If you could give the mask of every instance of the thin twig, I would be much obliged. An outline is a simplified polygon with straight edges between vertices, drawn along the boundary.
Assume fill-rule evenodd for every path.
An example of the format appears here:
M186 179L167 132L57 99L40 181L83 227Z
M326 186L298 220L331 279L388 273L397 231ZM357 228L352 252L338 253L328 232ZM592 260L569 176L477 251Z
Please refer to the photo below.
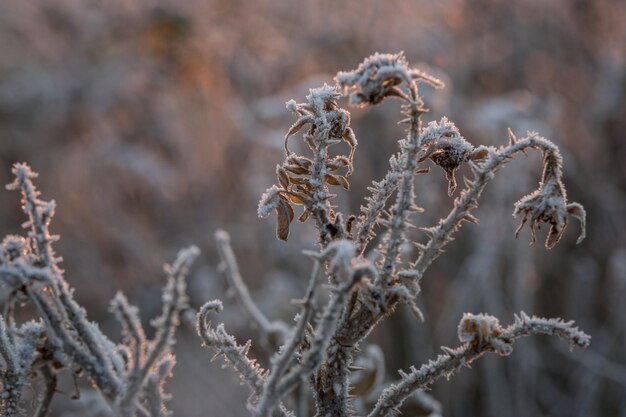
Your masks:
M34 417L45 417L49 411L51 403L57 388L57 379L56 375L52 372L48 364L44 364L40 370L44 380L44 392L42 397L35 412Z

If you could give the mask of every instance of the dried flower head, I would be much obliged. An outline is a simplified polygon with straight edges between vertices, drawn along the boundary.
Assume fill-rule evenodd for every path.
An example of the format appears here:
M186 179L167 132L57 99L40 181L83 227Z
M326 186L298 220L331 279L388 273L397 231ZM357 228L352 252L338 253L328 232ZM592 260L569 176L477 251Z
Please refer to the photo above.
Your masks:
M309 124L310 128L305 138L308 144L313 148L315 147L313 141L315 137L322 138L330 145L341 142L343 140L347 142L351 148L350 160L351 159L356 143L354 134L349 126L350 122L350 114L346 111L338 107L337 100L342 96L336 87L325 84L324 86L318 88L310 89L310 93L306 96L307 102L298 104L293 100L288 101L286 104L287 109L296 114L299 118L291 127L285 137L285 149L288 156L291 152L287 149L287 142L290 137L302 129L305 125ZM319 128L327 134L325 135L314 135Z
M422 133L421 145L425 146L419 161L421 162L428 158L445 171L448 182L448 194L451 195L456 188L455 172L461 164L471 157L474 147L462 137L457 127L444 116L439 122L433 121L429 123Z
M408 63L402 52L395 54L384 54L376 53L365 59L356 70L343 72L339 72L335 78L338 83L350 97L350 104L358 106L374 105L378 104L388 97L405 97L405 93L398 86L403 83L410 84L415 80L425 81L437 88L444 87L443 82L418 70L409 68Z
M559 242L568 224L568 215L577 218L581 223L582 231L576 243L580 243L585 237L586 213L582 205L575 203L567 203L566 192L562 180L562 158L557 148L545 152L543 175L538 189L522 198L515 203L514 216L523 215L522 221L516 232L516 237L525 224L530 221L532 244L536 239L535 227L539 230L542 222L550 225L550 229L544 246L549 249Z
M509 355L512 351L512 346L500 337L503 335L503 329L496 317L484 314L477 314L465 313L460 322L458 328L458 336L460 341L480 346L484 345L488 345L499 354L505 356Z

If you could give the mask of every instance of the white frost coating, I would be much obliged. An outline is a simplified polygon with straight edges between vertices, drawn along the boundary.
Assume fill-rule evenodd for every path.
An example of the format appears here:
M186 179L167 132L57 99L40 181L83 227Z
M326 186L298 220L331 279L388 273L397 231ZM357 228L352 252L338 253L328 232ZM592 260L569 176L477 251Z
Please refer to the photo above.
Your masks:
M346 159L331 159L327 148L342 141L355 145L356 139L349 125L349 113L338 107L336 90L326 85L311 91L303 104L290 99L285 107L299 118L288 130L285 139L285 161L277 169L278 183L262 196L259 214L267 214L275 208L279 218L279 238L286 239L293 215L293 206L302 206L304 211L298 220L314 219L319 233L320 253L308 253L319 263L323 263L331 290L330 299L315 319L307 316L308 295L303 302L305 308L296 321L296 330L288 343L278 348L258 399L253 397L249 405L256 417L269 415L294 385L310 378L315 392L316 416L353 417L348 383L354 355L371 330L402 302L420 319L424 320L416 301L420 291L419 280L465 222L478 223L472 212L477 206L483 191L499 169L519 153L535 148L544 152L544 172L540 191L519 200L515 214L523 214L533 227L542 220L553 225L546 245L550 247L560 239L569 215L585 222L584 210L578 203L567 203L561 180L560 155L554 144L534 134L518 139L511 134L508 146L497 148L469 144L452 121L444 117L422 128L421 116L427 111L418 90L419 81L442 87L440 81L410 67L403 53L395 54L376 54L366 59L353 71L340 72L335 80L353 105L376 105L391 97L402 101L403 123L408 125L407 136L399 141L400 151L390 157L389 170L383 179L372 183L358 218L341 213L330 201L329 185L348 187L346 178L335 173L344 166L351 174L354 146ZM574 343L584 348L589 340L571 328L570 324L555 320L534 319L525 323L523 317L506 329L492 316L466 314L459 326L459 335L464 345L456 349L444 348L444 354L421 368L412 367L405 379L424 371L429 381L451 374L485 352L493 351L505 356L511 352L513 340L521 335L542 332L556 334L581 343ZM436 224L422 229L427 235L427 242L409 242L407 236L413 215L423 210L416 204L415 175L429 173L428 160L443 169L452 195L456 188L455 172L464 164L468 164L474 177L464 179L463 188L455 199L452 210ZM396 389L386 390L372 416L393 415L406 396L415 393L415 385L404 383ZM303 138L312 153L311 157L295 154L286 146L290 137L304 130ZM401 258L409 243L418 248L418 258L407 266ZM368 243L382 234L373 254L367 254ZM366 257L377 260L376 266L363 261ZM295 349L294 340L301 340L301 350ZM294 368L288 372L289 354Z
M241 344L225 330L225 324L211 325L210 315L224 308L218 299L204 304L197 316L198 335L229 364L252 391L247 406L255 417L295 415L285 407L288 396L293 395L301 415L308 415L308 386L313 390L316 416L354 417L350 383L354 356L373 328L403 303L420 319L424 319L418 306L421 278L465 222L478 223L473 213L487 184L507 161L528 150L541 150L545 160L539 189L517 201L514 213L530 224L532 235L542 222L550 225L546 245L549 249L561 239L570 216L582 222L584 239L585 211L579 203L568 202L562 178L562 157L555 144L533 133L518 139L511 132L508 145L499 147L472 146L446 117L422 127L422 115L427 112L417 85L422 81L441 88L441 81L410 67L403 54L373 54L354 70L337 74L338 85L312 89L303 102L288 101L285 106L297 119L286 133L284 161L276 167L277 182L263 194L257 212L263 218L276 211L278 239L287 240L292 222L313 219L317 232L318 250L305 252L315 262L304 298L294 301L299 308L292 330L284 323L267 318L254 302L240 274L227 232L218 231L215 236L221 259L220 268L260 335L264 347L276 349L265 370L250 356L252 341ZM176 362L171 351L181 312L188 309L184 278L199 250L194 247L181 251L173 264L165 268L168 280L163 291L163 313L151 322L157 329L153 341L147 338L136 310L121 293L112 300L111 309L122 325L123 343L117 345L105 336L96 324L88 321L85 310L75 302L52 245L58 238L47 229L55 209L54 201L42 201L32 181L37 175L25 164L14 165L15 181L7 187L22 192L28 236L6 236L0 244L0 281L15 294L29 298L40 320L17 325L12 314L0 318L1 413L13 417L19 412L22 387L32 378L40 378L44 387L38 407L37 417L44 415L56 390L56 368L81 369L119 416L170 416L164 405L169 396L162 389ZM442 353L422 366L410 366L397 382L384 389L369 417L396 415L405 398L416 396L440 377L449 377L487 352L509 356L518 337L535 334L557 335L577 347L587 347L591 339L568 321L530 317L521 312L507 328L491 315L465 313L457 329L461 345L455 348L442 347ZM376 105L391 97L402 102L403 123L408 125L406 136L398 142L399 151L389 159L389 170L381 181L373 181L358 218L341 212L336 203L334 190L349 190L357 139L347 111L338 105L342 89L354 105ZM451 195L456 189L455 170L467 163L472 176L465 179L449 213L432 226L420 229L426 234L425 242L409 242L408 233L415 215L423 211L416 203L415 176L428 173L431 162L445 170ZM385 363L378 357L369 393L380 392ZM291 152L288 145L297 133L307 149L306 156ZM418 248L417 259L407 262L409 244ZM332 147L343 142L350 152L336 152ZM324 301L317 292L324 284L329 288ZM368 253L368 244L376 238L380 245ZM441 410L431 401L432 415L441 415ZM42 364L40 352L50 350Z

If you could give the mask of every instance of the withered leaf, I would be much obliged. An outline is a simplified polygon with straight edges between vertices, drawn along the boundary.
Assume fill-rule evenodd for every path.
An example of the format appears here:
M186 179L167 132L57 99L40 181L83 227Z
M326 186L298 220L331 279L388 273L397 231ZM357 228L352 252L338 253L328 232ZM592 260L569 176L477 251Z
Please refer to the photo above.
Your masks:
M288 194L287 193L287 197L295 204L303 205L308 200L307 196L303 193L298 193L292 192Z
M277 166L276 170L277 178L279 182L284 189L288 189L289 185L289 178L287 175L286 171L281 166Z
M289 180L292 184L299 184L297 185L307 184L309 183L309 179L308 178L292 177L290 175Z
M586 212L582 205L578 203L574 202L569 204L566 208L569 214L576 219L580 221L581 225L581 232L576 242L576 245L580 243L585 239L586 235Z
M566 218L560 230L555 224L551 224L545 244L546 249L550 249L554 247L561 239L567 226L567 220Z
M290 222L293 221L294 217L294 211L289 201L285 196L281 195L280 196L281 204L279 205L285 205L286 207L287 213L289 216L289 220Z
M344 131L342 135L342 138L347 142L351 149L352 150L356 147L358 143L355 135L353 130L349 127L344 130ZM352 151L351 154L353 153Z
M286 135L286 137L292 136L300 130L306 125L306 124L314 122L312 117L303 117L299 119L290 127L290 128Z
M290 164L296 165L300 166L304 168L308 168L313 164L312 160L303 156L297 155L290 155L287 160Z
M326 167L332 171L335 171L343 167L347 167L350 172L352 169L352 164L348 159L347 157L343 156L338 156L333 159L329 161L326 163Z
M477 147L470 153L469 158L471 160L475 161L479 161L483 160L488 156L489 152L488 148L482 147Z
M349 183L347 179L343 176L339 175L326 174L325 177L327 183L333 185L338 186L342 186L344 189L349 190Z
M284 168L288 171L294 174L301 175L306 175L310 174L310 170L304 167L296 165L285 165Z
M305 209L301 215L299 216L298 221L301 222L305 222L308 218L310 213L309 210Z
M310 190L311 188L309 182L302 184L296 184L294 185L294 189L299 193L307 194Z
M276 209L277 216L278 220L277 225L277 236L280 240L287 241L289 234L289 230L290 224L293 219L294 215L293 209L289 203L284 201L283 199Z

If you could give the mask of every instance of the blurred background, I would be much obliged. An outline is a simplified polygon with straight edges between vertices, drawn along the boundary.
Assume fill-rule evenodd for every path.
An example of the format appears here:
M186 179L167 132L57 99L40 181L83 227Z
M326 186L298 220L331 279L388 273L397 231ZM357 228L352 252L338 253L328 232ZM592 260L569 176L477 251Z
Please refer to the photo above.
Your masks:
M294 225L288 244L275 239L275 218L256 219L256 205L263 190L275 182L274 166L282 160L282 137L294 119L283 107L288 98L301 102L310 88L329 82L337 71L355 68L370 53L404 51L409 61L443 79L448 86L440 92L424 89L428 121L448 116L472 144L505 145L508 126L521 136L533 129L556 142L563 151L569 200L581 202L588 211L588 238L577 247L578 224L573 220L561 243L549 252L543 248L544 234L533 247L527 230L514 239L513 201L535 189L541 173L541 156L535 153L508 164L487 189L477 214L482 224L465 226L425 276L420 302L427 320L421 324L402 308L368 339L384 351L385 367L378 360L375 370L387 381L398 379L397 369L418 365L437 354L440 345L456 345L456 325L464 311L492 313L508 324L516 311L573 319L594 338L589 350L570 352L564 342L540 337L520 341L509 358L487 357L448 381L436 382L430 394L440 403L443 416L626 416L626 83L626 2L618 0L509 0L375 1L210 0L164 1L140 0L27 0L0 4L0 183L9 183L11 163L25 161L41 174L38 183L45 199L54 198L59 206L51 229L63 237L56 247L78 299L113 338L120 332L107 310L109 298L122 289L141 310L146 321L160 312L161 264L173 259L178 248L195 243L203 252L189 283L193 307L220 296L226 303L222 319L241 342L257 336L216 270L218 259L212 237L217 227L229 231L244 277L267 316L290 322L296 310L284 300L301 296L311 266L300 250L314 248L316 236L309 223ZM248 390L229 369L224 370L189 327L181 329L176 347L178 364L167 388L173 395L170 406L177 416L244 416ZM345 213L357 213L370 181L382 178L402 134L398 102L390 101L374 109L354 110L352 125L359 141L350 193L339 192L338 202ZM431 226L452 207L442 170L435 166L430 175L418 177L417 202L427 210L415 222ZM72 400L73 388L69 379L54 400L55 416L107 416L88 389L81 389L81 400ZM19 232L23 219L17 194L0 190L0 235ZM252 354L266 365L269 353L256 344ZM429 414L417 407L404 409L407 416ZM370 402L363 394L357 401L357 408Z

